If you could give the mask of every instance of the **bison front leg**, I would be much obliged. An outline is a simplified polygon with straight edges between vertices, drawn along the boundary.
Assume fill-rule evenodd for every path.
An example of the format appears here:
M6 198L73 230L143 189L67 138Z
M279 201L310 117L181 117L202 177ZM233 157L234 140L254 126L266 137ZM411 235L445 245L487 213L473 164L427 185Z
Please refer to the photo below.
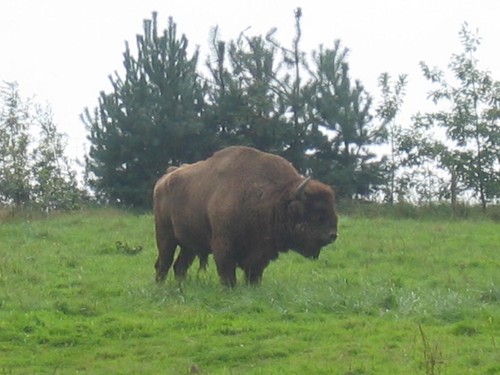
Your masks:
M208 253L201 253L203 254L198 254L199 258L199 270L197 271L203 270L201 271L206 271L208 263Z
M253 285L259 285L262 279L263 272L269 261L265 260L260 260L260 261L250 264L244 265L243 269L244 269L245 276L246 280L247 283Z
M263 273L263 269L255 268L246 268L245 270L244 268L246 283L252 285L259 285L261 282Z
M156 222L156 239L158 250L158 257L155 264L156 274L156 280L159 284L164 281L170 268L172 264L175 251L177 243L173 234L173 229L160 225Z
M190 250L185 248L181 248L181 251L174 264L174 272L177 279L182 279L186 277L187 271L193 262L196 256L194 252Z

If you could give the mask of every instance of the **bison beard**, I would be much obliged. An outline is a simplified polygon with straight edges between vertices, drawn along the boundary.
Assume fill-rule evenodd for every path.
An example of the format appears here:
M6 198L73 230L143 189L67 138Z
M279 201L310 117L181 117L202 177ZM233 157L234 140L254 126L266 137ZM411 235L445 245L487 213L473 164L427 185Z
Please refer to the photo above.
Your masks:
M322 247L336 239L337 235L337 217L334 207L334 194L330 187L318 181L302 177L289 162L281 157L246 147L235 147L225 148L206 160L176 168L171 168L156 183L153 194L157 245L159 253L156 263L156 280L162 283L171 267L177 245L181 249L173 267L176 277L183 277L197 255L200 259L200 265L205 266L208 254L213 253L219 276L223 284L234 286L236 282L236 267L243 268L247 282L255 284L260 282L265 267L282 252L292 249L309 258L317 258Z

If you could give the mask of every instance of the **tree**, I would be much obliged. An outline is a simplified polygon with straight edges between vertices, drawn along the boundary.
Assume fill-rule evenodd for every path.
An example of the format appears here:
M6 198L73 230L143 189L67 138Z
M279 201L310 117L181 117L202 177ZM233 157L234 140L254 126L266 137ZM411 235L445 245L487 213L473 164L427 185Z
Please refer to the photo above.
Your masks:
M449 103L449 107L435 112L416 116L415 125L427 131L436 127L444 130L447 137L446 141L437 140L433 148L429 148L429 152L439 157L440 164L453 178L450 185L456 189L458 181L467 189L472 190L478 198L483 209L486 210L487 202L500 194L500 170L499 165L500 145L498 133L499 119L497 113L499 93L498 89L499 84L492 79L491 74L478 68L478 61L475 55L480 44L480 39L476 33L471 32L465 22L459 33L463 50L460 54L453 54L449 66L457 84L452 84L447 81L442 70L435 68L431 68L422 61L421 66L424 76L438 87L428 94L435 104ZM452 190L452 196L456 196L456 192Z
M274 40L274 28L265 36L247 36L243 31L238 38L228 43L219 39L218 28L214 29L211 36L211 54L207 62L210 77L203 82L196 72L197 51L190 60L186 52L187 38L176 39L176 27L171 18L167 29L161 37L157 32L156 14L144 23L144 36L137 36L138 58L133 57L127 45L124 57L125 79L116 74L111 80L114 92L100 95L98 109L84 113L84 120L89 128L91 145L87 165L91 184L98 195L108 201L137 206L148 206L152 185L166 165L202 159L218 148L235 144L252 146L284 156L301 172L337 185L344 196L368 196L383 180L381 165L369 147L383 141L382 128L374 126L370 112L371 99L359 81L351 82L346 51L337 42L333 50L322 50L314 56L315 69L309 69L305 54L300 50L302 12L299 7L295 12L295 33L291 48L285 48Z
M390 205L394 204L395 195L402 195L403 179L397 177L397 172L401 167L403 163L400 147L402 139L402 127L397 121L397 116L403 103L407 81L407 75L401 74L396 81L391 83L391 76L386 72L379 75L379 85L382 95L382 100L377 109L377 115L382 122L382 126L384 130L384 139L388 142L389 150L388 160L386 161L387 185L384 192L385 199Z
M312 173L312 164L307 152L315 148L315 143L324 138L318 129L311 117L310 98L312 94L310 87L307 83L304 75L308 70L308 66L305 53L301 51L300 44L302 37L301 19L303 10L299 7L294 10L295 24L295 35L292 41L292 45L291 49L280 45L273 37L275 29L268 33L266 39L283 52L283 64L285 68L284 74L275 76L275 89L278 94L279 107L283 109L285 118L289 125L289 131L287 134L286 146L282 155L294 164L303 173Z
M69 160L65 157L63 135L58 132L53 120L50 107L39 105L29 100L22 100L17 83L6 83L2 88L0 100L0 203L12 205L16 208L28 206L46 211L57 209L73 209L77 207L83 198L84 194L78 186L75 172L72 168ZM34 136L38 129L40 136Z
M21 100L17 83L3 83L0 94L0 200L7 204L12 204L16 207L20 207L28 203L30 199L30 179L29 156L29 144L30 140L29 131L29 116L28 105Z
M64 154L65 146L64 135L58 132L53 120L51 109L46 107L37 106L35 121L39 129L39 141L31 156L33 164L32 167L32 202L40 207L43 211L75 209L79 206L82 200L83 192L79 189L75 172L71 167L69 160Z
M296 33L291 50L280 45L274 38L275 29L271 29L265 36L246 36L244 30L235 41L227 43L218 39L218 28L212 32L212 56L207 63L211 76L209 87L212 121L218 124L219 135L222 145L233 144L244 144L284 156L300 171L307 172L306 151L310 145L305 96L301 76L301 69L305 66L304 55L299 48L301 33L300 23L301 9L295 9ZM279 59L278 52L282 52L282 59Z
M82 117L90 131L89 138L91 145L87 160L89 182L98 196L111 202L140 207L150 206L152 185L169 164L189 163L207 156L215 148L213 131L204 125L203 119L205 88L197 72L198 50L188 57L188 39L183 35L178 38L176 25L171 18L162 34L158 33L157 14L153 13L152 19L144 21L144 35L137 35L137 57L133 57L127 42L124 57L125 78L121 78L116 72L110 79L113 89L112 93L101 93L97 109L92 112L87 109Z
M211 74L209 82L209 113L207 120L211 125L215 124L221 146L238 144L255 147L265 151L281 154L284 148L285 140L286 124L283 120L283 112L278 105L278 96L274 87L274 83L279 67L275 64L276 49L260 36L254 37L248 37L242 33L237 40L227 43L218 39L218 28L212 31L212 56L207 62L207 66Z
M314 53L315 69L312 73L314 78L311 87L312 106L315 116L315 126L323 129L329 135L329 141L323 141L322 145L315 151L315 156L318 161L317 167L323 180L337 187L339 194L346 197L367 196L371 193L374 187L382 183L380 164L374 158L374 153L369 149L370 145L379 143L383 140L381 129L373 125L370 111L372 100L364 88L360 81L351 82L347 60L348 50L342 47L340 41L336 41L333 49L325 49L321 46L319 51Z

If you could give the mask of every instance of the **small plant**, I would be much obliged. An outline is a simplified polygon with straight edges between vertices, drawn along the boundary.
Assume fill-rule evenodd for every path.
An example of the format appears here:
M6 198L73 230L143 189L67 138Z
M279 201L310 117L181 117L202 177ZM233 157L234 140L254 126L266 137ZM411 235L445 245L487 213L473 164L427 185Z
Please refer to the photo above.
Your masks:
M438 343L432 345L428 340L424 332L421 324L419 324L419 329L423 344L424 348L423 349L424 360L425 372L426 375L435 375L439 374L439 366L443 364L442 353Z
M117 251L126 255L136 255L142 251L143 249L141 245L132 246L127 243L128 242L123 243L120 241L116 241L115 246L116 244L116 249Z
M139 254L143 249L142 245L137 245L133 246L126 242L116 241L113 245L109 244L102 247L100 251L101 254L120 254L132 256Z

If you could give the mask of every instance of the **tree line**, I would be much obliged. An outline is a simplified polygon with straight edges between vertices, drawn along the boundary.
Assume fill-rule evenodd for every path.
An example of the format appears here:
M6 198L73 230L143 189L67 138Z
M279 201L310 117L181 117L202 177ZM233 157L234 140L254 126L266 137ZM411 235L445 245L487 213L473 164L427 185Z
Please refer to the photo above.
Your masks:
M250 36L243 32L237 39L228 42L221 40L217 28L212 29L211 52L205 63L205 76L200 73L198 49L189 56L187 36L178 34L176 25L171 18L164 32L159 31L156 14L144 22L144 34L137 36L135 56L127 43L123 62L125 70L124 77L117 74L109 77L114 91L110 93L101 92L98 105L94 110L86 110L83 119L90 130L90 148L87 167L90 184L98 195L111 201L136 206L146 206L150 204L151 187L167 166L193 162L209 156L216 150L231 145L246 145L284 156L302 173L311 174L336 188L341 197L358 197L370 195L383 183L383 164L369 148L384 141L382 127L375 123L370 112L372 100L360 82L351 78L347 61L348 51L338 40L332 48L321 48L313 54L311 63L300 47L301 34L300 13L298 9L295 14L295 36L289 49L274 39L274 30L263 36Z
M436 87L429 95L434 102L446 102L439 112L416 114L410 127L402 127L397 118L404 100L407 78L404 74L394 79L387 73L380 74L379 83L382 99L376 104L361 82L352 78L348 60L349 51L337 39L331 47L322 46L308 55L301 48L301 10L295 9L295 35L288 48L274 39L275 29L264 35L247 35L244 31L236 40L223 41L215 27L210 35L211 51L205 62L204 75L199 66L199 49L189 55L187 36L178 34L176 23L170 18L166 29L160 32L156 13L144 23L143 34L137 36L135 55L127 43L123 58L125 73L110 76L113 92L100 92L98 106L93 110L86 109L83 118L89 129L91 145L87 161L88 181L98 195L111 201L136 206L149 205L151 187L167 166L197 161L228 145L247 145L284 156L304 174L309 174L335 187L340 199L375 198L391 203L403 200L427 201L449 199L454 203L465 193L474 194L484 207L499 196L499 145L498 130L500 87L488 72L479 70L475 53L481 41L464 23L459 35L464 49L460 54L453 55L449 67L454 76L454 83L445 82L445 73L421 63L423 74ZM442 140L432 136L437 126L444 129L445 136ZM376 145L390 149L385 155L376 155Z
M229 145L246 145L284 156L301 172L334 186L339 199L361 199L382 201L392 204L399 202L424 203L447 200L454 205L470 196L475 197L484 208L500 196L500 144L498 123L500 116L500 83L494 80L490 73L479 69L476 54L481 39L464 23L459 34L463 50L452 56L448 67L451 74L450 80L445 71L421 63L422 72L432 87L428 98L439 105L434 113L416 113L409 124L402 125L398 117L406 94L407 76L403 74L394 78L383 72L379 78L380 100L376 103L360 81L352 78L348 60L349 51L338 39L331 47L322 46L308 54L301 49L301 11L299 7L295 12L295 34L288 47L275 40L275 28L264 35L248 35L245 30L235 40L223 41L216 26L210 34L210 53L202 65L198 47L190 54L187 36L178 33L176 22L169 18L166 29L160 30L156 13L144 21L143 33L137 36L134 50L127 41L123 55L123 73L110 75L111 92L100 92L96 108L84 109L82 120L88 128L90 148L86 158L86 183L99 201L138 207L150 207L152 185L168 166L194 162L209 156L215 151Z

